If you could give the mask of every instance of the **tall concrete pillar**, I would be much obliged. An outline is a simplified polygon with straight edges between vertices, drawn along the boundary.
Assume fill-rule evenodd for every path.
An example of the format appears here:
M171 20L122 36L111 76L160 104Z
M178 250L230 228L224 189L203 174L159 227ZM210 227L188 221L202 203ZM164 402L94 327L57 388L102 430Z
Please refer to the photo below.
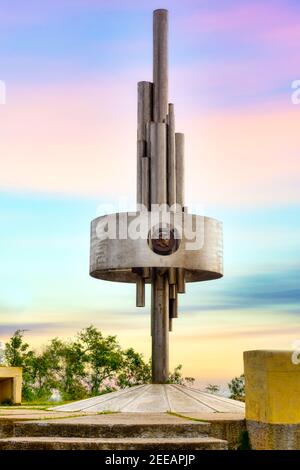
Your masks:
M165 122L168 111L168 11L163 9L154 10L153 19L153 75L154 97L154 122Z
M138 98L137 121L137 205L145 204L145 201L143 197L149 190L150 181L146 180L143 181L144 176L143 171L143 158L149 157L149 141L147 133L147 125L152 121L153 115L153 86L151 82L143 81L138 83Z
M154 10L153 19L153 121L150 125L151 193L151 203L160 205L166 204L168 199L167 192L167 150L168 146L167 137L168 89L168 14L167 10ZM168 380L169 344L168 336L169 334L169 291L168 272L163 273L158 269L152 269L152 305L151 310L152 320L152 383L164 383Z
M167 382L169 373L168 367L169 359L169 287L167 274L160 271L160 269L153 269L152 280L152 350L152 383L163 383Z

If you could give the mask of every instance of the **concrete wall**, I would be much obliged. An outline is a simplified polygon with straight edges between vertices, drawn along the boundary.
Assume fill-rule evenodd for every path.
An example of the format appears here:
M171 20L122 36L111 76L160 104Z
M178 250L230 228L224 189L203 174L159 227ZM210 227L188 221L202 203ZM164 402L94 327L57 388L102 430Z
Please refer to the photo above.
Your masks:
M0 404L4 400L8 399L12 401L12 403L21 403L22 387L22 368L16 367L4 367L0 366Z
M247 428L253 449L270 449L274 450L285 449L299 449L300 413L300 365L292 364L292 351L280 351L259 350L244 352L244 358L246 405L246 414Z

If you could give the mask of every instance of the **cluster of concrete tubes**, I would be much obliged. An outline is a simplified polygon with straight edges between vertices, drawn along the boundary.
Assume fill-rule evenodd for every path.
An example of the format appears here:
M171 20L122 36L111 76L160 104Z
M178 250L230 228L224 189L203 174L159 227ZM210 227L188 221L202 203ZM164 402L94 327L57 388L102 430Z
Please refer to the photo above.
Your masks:
M150 211L163 206L172 211L183 211L184 205L184 134L175 132L175 124L174 105L168 102L168 11L162 9L154 11L153 22L153 82L142 81L138 83L138 114L137 137L137 209ZM178 293L185 293L185 273L184 268L162 268L134 268L137 275L136 288L136 306L141 307L145 306L145 281L150 278L152 287L151 308L152 360L152 382L162 383L168 381L168 334L172 329L172 320L178 316Z
M136 283L136 304L142 308L145 304L145 285L151 283L152 383L166 383L169 377L169 333L172 329L172 320L178 316L178 294L185 292L185 283L212 280L223 276L223 248L222 223L216 219L187 212L184 206L184 135L175 131L174 105L168 103L168 14L166 10L156 10L154 14L153 31L153 82L139 82L138 87L137 171L137 201L138 209L136 213L105 214L92 220L91 227L90 274L94 278L110 281Z

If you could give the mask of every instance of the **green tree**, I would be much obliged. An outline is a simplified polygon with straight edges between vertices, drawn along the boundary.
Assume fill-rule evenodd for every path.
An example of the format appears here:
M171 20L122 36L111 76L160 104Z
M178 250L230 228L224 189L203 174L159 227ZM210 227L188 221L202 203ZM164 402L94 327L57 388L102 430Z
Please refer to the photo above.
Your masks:
M134 350L133 348L129 348L123 352L123 357L122 366L117 378L117 384L120 388L147 383L151 383L151 365L150 361L146 364L142 355Z
M195 380L193 377L183 377L182 374L182 365L180 364L176 366L173 371L169 373L168 383L178 384L180 385L193 384Z
M10 339L8 343L5 344L5 352L4 354L6 363L12 367L24 367L28 358L31 353L29 350L29 344L23 341L23 334L25 330L17 330Z
M30 378L32 399L39 400L48 400L52 393L52 389L57 387L57 382L56 373L60 368L58 358L54 357L50 347L48 345L40 355L33 354L30 362Z
M88 396L88 392L84 382L87 376L86 366L88 359L82 344L78 341L72 342L64 342L56 338L51 343L51 347L53 354L58 356L60 367L56 387L61 393L64 400L75 400L84 398Z
M38 352L31 350L29 344L24 341L23 336L24 330L17 330L6 344L4 354L6 365L23 367L23 399L27 401L36 400L48 400L52 393L53 389L57 389L64 400L75 400L134 385L151 382L151 361L145 362L142 355L131 348L123 350L117 340L116 336L103 336L102 332L91 326L78 333L75 340L65 341L55 338ZM181 372L182 366L178 365L169 375L169 383L183 384L188 383L193 383L194 379L190 377L183 378Z
M0 343L0 365L3 365L5 360L5 350L3 346L5 345L1 342Z
M244 401L245 397L245 377L243 373L241 376L233 378L228 384L228 386L230 393L230 398L238 400Z
M23 373L23 380L22 395L25 400L32 398L32 361L34 357L34 352L29 349L29 344L23 341L23 334L25 330L16 330L13 335L10 339L9 342L5 344L5 350L4 354L5 362L8 366L15 367L22 367Z
M218 385L214 384L208 384L205 389L207 392L212 394L216 394L220 391L220 387Z
M84 353L87 359L89 370L88 379L88 383L91 395L94 396L100 393L100 388L105 380L112 380L116 378L116 374L121 370L123 363L123 356L121 348L116 339L116 336L110 336L104 337L101 332L94 327L90 326L79 333L79 339L83 347Z

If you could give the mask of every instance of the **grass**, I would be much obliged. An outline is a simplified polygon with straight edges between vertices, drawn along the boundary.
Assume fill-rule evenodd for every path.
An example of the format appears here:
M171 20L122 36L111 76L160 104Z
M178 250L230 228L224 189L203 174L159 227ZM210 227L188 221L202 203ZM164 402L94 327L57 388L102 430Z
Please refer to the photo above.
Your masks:
M0 405L0 410L3 409L45 409L51 407L64 405L70 403L70 401L61 401L57 402L43 401L31 401L29 402L23 402L20 404L4 405Z
M93 413L75 412L71 414L66 414L69 412L61 412L61 416L56 415L58 414L52 415L56 412L50 410L48 416L29 416L25 418L18 418L19 421L43 421L52 420L67 419L80 417L87 416L114 414L119 412L109 411L105 411ZM10 406L11 407L6 406L5 409L10 408L31 410L48 411L46 407L34 408L30 407ZM0 417L4 415L4 418L13 418L13 416L5 415L1 414L1 406L0 409Z
M39 401L21 402L23 403L19 406L58 406L66 404L71 402L70 400L66 401L62 401L64 400L55 402L51 401Z
M17 407L11 406L7 407L9 406L5 407L0 407L0 412L4 410L21 410L19 411L27 410L31 410L44 411L48 409L50 407L46 406L31 406L33 407L27 406L28 407L21 406Z
M251 444L248 432L245 430L244 432L243 430L239 436L236 448L236 450L252 450Z
M168 410L167 414L181 418L198 422L209 423L212 421L196 418L195 418L180 414L181 413L169 412Z

